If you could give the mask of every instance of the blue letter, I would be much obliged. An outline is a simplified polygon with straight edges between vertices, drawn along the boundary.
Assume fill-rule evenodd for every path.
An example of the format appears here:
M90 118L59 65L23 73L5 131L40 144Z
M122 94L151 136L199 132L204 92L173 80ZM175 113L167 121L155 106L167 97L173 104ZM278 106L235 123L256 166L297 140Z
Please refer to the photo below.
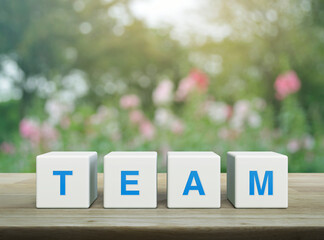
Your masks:
M126 176L129 175L139 175L139 171L121 171L121 195L139 195L139 191L137 190L126 190L126 185L128 184L137 185L138 183L138 181L136 180L126 180Z
M254 195L254 178L255 180L259 196L260 195L264 195L265 190L267 181L268 181L268 195L273 195L273 171L265 171L264 179L263 180L262 187L261 189L259 178L257 172L258 171L250 171L250 189L249 193L250 195Z
M201 195L205 195L202 185L200 181L199 175L198 175L197 171L191 171L186 185L184 190L183 195L188 195L189 191L192 190L198 190L199 194ZM191 186L193 179L195 179L196 185L196 186Z
M53 175L59 175L60 177L60 195L66 195L66 177L64 176L68 175L72 175L73 172L71 171L53 171Z

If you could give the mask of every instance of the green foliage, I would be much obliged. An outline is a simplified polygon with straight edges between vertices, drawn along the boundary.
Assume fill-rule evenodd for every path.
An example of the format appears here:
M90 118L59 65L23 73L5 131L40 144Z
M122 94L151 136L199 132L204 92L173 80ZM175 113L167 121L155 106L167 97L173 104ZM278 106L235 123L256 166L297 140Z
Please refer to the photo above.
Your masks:
M130 8L131 1L56 0L52 1L26 0L22 1L0 0L0 94L7 95L6 84L15 90L11 99L0 100L0 172L22 172L35 171L35 155L52 150L98 150L100 162L105 153L116 150L157 150L159 154L159 171L165 171L165 153L169 150L212 150L222 154L222 171L226 170L226 150L271 150L289 155L289 170L295 172L324 172L323 154L324 144L324 80L324 48L323 44L324 2L319 0L305 1L299 0L283 1L249 0L207 1L197 14L212 27L211 33L202 34L192 33L176 40L173 27L150 28L145 21L136 18ZM279 74L294 70L301 82L300 90L280 100L276 98L274 83ZM191 74L192 69L198 69L206 74L209 80L208 88L201 91L197 85L183 101L176 98L183 78L194 78ZM156 103L154 99L155 91L165 79L170 79L174 87L168 94L173 95L167 103ZM134 107L123 107L120 100L131 93L139 98L139 104ZM228 33L221 38L214 37L214 29L224 27ZM11 74L12 65L6 70L4 64L8 59L17 65L16 74ZM131 116L137 112L143 115L138 123ZM102 171L102 161L98 167Z

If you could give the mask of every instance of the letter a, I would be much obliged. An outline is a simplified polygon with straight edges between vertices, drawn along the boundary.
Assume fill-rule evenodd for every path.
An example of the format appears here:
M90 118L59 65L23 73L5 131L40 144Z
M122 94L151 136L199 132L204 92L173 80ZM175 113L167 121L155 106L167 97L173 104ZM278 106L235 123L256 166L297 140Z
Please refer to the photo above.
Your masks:
M199 195L205 195L205 193L203 188L197 171L191 171L186 185L184 190L183 195L188 195L189 191L192 190L197 190L199 193ZM193 179L195 179L196 184L194 187L192 184Z

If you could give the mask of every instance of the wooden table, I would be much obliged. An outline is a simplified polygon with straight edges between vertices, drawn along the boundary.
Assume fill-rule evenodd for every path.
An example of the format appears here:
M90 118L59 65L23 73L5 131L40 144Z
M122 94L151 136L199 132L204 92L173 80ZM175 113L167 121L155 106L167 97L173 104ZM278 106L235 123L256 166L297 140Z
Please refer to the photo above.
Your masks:
M158 209L103 209L103 174L99 174L99 197L89 209L35 209L35 174L0 174L0 239L82 239L207 239L211 238L228 239L310 239L324 239L324 174L289 174L289 209L236 209L226 200L226 174L222 174L221 178L222 188L222 201L220 209L166 209L166 174L158 174Z

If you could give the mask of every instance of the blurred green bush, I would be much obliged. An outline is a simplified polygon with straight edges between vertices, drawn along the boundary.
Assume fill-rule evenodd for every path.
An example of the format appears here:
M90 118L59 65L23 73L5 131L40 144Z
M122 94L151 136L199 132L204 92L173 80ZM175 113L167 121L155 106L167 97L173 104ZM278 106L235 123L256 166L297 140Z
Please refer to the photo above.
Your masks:
M226 170L226 152L230 150L270 150L289 155L289 172L324 172L324 93L324 29L324 2L319 0L277 1L254 0L244 1L203 1L197 8L197 15L210 26L205 34L189 33L179 37L174 36L172 26L150 28L145 21L135 17L130 7L133 1L94 1L86 0L66 1L62 0L50 1L28 0L22 1L0 0L0 137L0 172L26 172L35 171L35 156L41 153L54 150L91 150L99 152L99 167L102 172L102 156L110 151L121 150L155 150L159 152L159 171L165 171L165 155L168 150L214 150L223 157L222 171ZM216 31L223 28L223 35L219 37Z

